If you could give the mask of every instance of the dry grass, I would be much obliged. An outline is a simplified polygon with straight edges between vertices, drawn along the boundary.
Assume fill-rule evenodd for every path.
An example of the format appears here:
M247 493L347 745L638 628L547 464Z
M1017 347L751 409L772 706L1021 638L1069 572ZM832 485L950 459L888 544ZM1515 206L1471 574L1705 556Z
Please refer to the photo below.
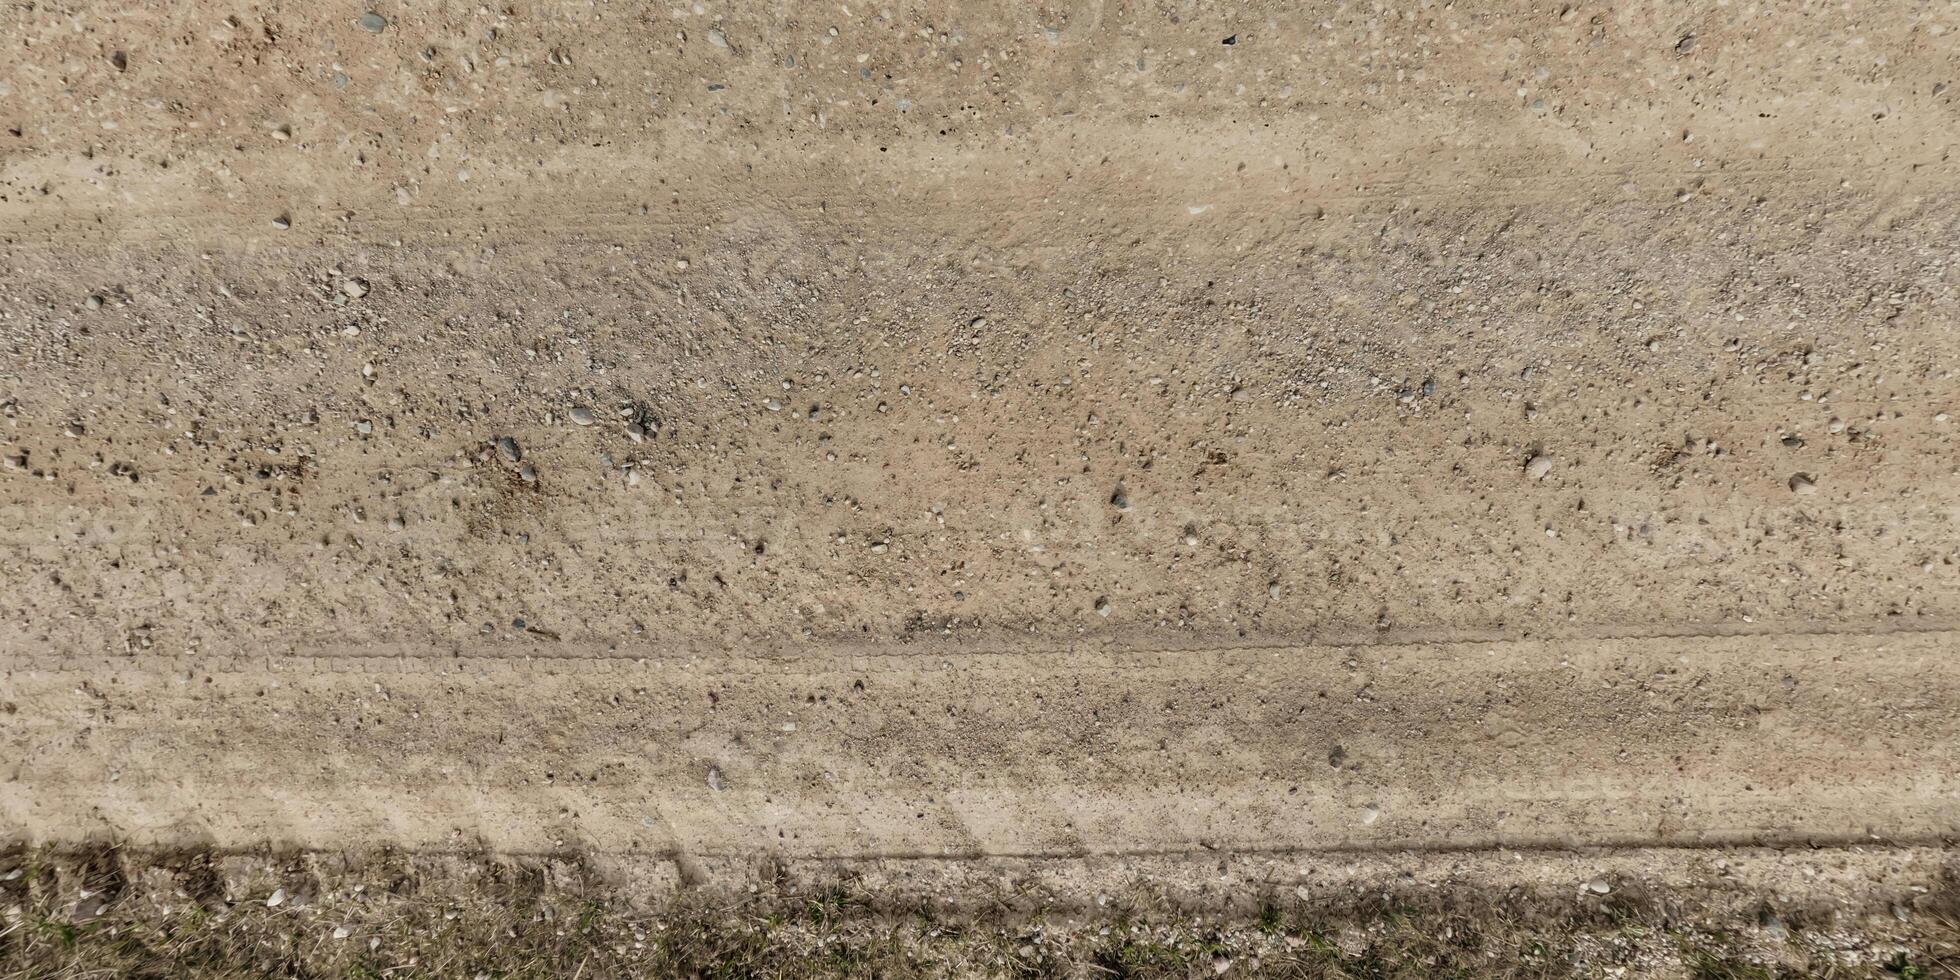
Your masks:
M107 850L83 855L14 855L18 876L4 883L6 916L0 928L0 976L25 978L162 977L214 980L253 977L455 978L744 977L1073 977L1528 978L1582 976L1667 976L1735 980L1797 976L1911 978L1960 977L1960 932L1952 888L1928 898L1898 929L1847 935L1842 926L1768 918L1712 926L1681 921L1665 896L1630 894L1587 906L1554 896L1388 895L1319 906L1270 898L1220 916L1140 902L1094 914L1048 909L950 914L917 902L891 905L840 882L781 886L731 898L693 890L649 913L611 900L591 878L486 859L433 875L409 865L369 864L346 874L295 873L290 859L260 858L241 873L239 859L197 854L131 856ZM236 895L242 886L266 889L279 881L291 890L278 905Z

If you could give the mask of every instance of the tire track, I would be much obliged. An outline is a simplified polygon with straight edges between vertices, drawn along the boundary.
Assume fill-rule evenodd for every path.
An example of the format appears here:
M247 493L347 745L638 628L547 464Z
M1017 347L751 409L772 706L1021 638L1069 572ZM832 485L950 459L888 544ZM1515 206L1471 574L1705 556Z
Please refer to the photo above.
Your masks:
M520 235L530 243L545 238L662 238L699 224L669 216L640 213L643 198L657 189L621 186L608 192L550 196L485 193L464 203L423 203L404 208L388 198L333 194L332 213L354 217L320 223L302 222L303 231L266 231L235 212L289 209L284 194L265 192L254 209L232 198L214 204L156 208L21 205L0 209L0 243L16 246L38 245L222 243L227 250L347 244L415 235L441 241ZM1773 188L1792 193L1830 194L1848 174L1863 173L1868 164L1851 158L1833 163L1738 165L1712 173L1691 168L1604 168L1537 177L1466 170L1458 181L1371 172L1365 190L1336 190L1346 179L1319 180L1314 188L1251 187L1208 196L1210 208L1192 219L1200 223L1231 213L1269 214L1277 201L1290 208L1332 207L1358 212L1413 206L1429 209L1470 204L1480 209L1562 206L1581 201L1648 203L1657 208L1673 207L1681 181L1719 180L1708 193L1747 194ZM1049 186L997 190L961 182L955 190L923 192L896 202L884 196L855 205L850 212L868 217L901 213L907 221L945 221L948 202L957 199L961 211L989 215L1009 213L1062 187L1059 177ZM753 209L755 201L767 201L771 209L817 216L857 193L850 182L825 190L811 189L832 179L820 170L780 177L700 206L711 213ZM1860 198L1859 210L1879 214L1960 181L1960 168L1931 164L1886 177L1882 193ZM1123 186L1120 197L1125 214L1154 208L1183 212L1191 193L1166 180L1159 186ZM1626 183L1642 184L1639 194L1622 189ZM1119 193L1090 188L1089 195Z
M190 840L332 849L363 841L420 850L466 839L509 854L568 847L726 857L760 853L854 859L1112 857L1141 855L1666 846L1937 845L1960 830L1960 635L1950 630L1644 638L1183 649L1043 649L993 652L618 659L269 658L226 662L70 660L51 670L8 664L0 817L25 843L54 844L103 837L150 845Z
M540 638L530 643L462 644L433 639L418 643L344 645L322 637L261 655L23 653L12 650L0 652L0 669L79 673L132 669L165 673L200 668L230 673L254 670L304 672L309 669L414 669L451 662L490 662L500 666L637 665L665 662L718 665L765 661L773 669L825 671L835 662L892 662L891 670L907 670L948 657L959 658L963 667L1031 657L1119 658L1127 661L1190 656L1249 656L1291 654L1312 658L1360 653L1445 656L1479 653L1510 656L1554 646L1694 640L1789 640L1825 638L1875 644L1892 637L1931 641L1960 648L1960 622L1940 618L1910 622L1715 624L1611 628L1519 635L1500 630L1365 632L1183 643L1154 634L1078 637L1053 645L1035 641L1011 649L989 641L923 640L913 644L826 643L760 644L742 652L705 644L681 647ZM1130 668L1113 664L1105 669L1113 672Z

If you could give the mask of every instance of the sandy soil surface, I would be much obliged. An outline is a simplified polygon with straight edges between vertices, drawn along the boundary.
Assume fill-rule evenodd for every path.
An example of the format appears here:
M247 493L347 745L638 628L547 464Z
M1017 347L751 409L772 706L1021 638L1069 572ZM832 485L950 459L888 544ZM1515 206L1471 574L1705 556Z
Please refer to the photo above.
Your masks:
M1942 5L1060 3L256 5L202 2L11 4L0 25L0 830L18 844L582 851L664 863L682 885L730 861L1004 860L1562 847L1943 846L1960 826L1960 535L1960 365L1955 10Z

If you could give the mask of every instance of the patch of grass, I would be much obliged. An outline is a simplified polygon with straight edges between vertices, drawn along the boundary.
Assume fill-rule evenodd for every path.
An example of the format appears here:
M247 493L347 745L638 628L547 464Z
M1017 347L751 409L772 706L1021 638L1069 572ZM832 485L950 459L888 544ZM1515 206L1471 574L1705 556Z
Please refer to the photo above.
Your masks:
M1690 954L1690 967L1689 974L1692 980L1776 980L1776 973L1766 967L1745 962L1732 955L1722 954L1706 951L1696 951Z
M251 977L472 978L663 977L738 978L1087 977L1152 978L1264 977L1359 980L1684 976L1702 980L1772 980L1800 976L1907 978L1958 976L1960 942L1943 892L1929 897L1914 932L1877 938L1836 935L1832 947L1807 943L1796 931L1771 949L1751 920L1726 931L1684 925L1662 902L1634 894L1616 903L1584 903L1549 895L1488 896L1430 891L1320 900L1248 899L1232 913L1140 900L1090 914L1054 910L1022 893L974 902L960 915L863 891L851 880L775 883L736 895L690 890L652 910L628 906L580 868L466 859L436 875L427 867L384 859L333 872L296 858L268 855L254 862L218 856L97 854L16 859L24 874L0 885L0 977L42 980L118 977L236 980Z

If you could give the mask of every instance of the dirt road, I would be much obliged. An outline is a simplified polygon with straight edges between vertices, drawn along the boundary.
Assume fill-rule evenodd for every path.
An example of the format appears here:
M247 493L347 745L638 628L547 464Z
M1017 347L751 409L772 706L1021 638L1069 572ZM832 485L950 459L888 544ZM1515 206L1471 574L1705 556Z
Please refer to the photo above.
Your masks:
M715 862L1129 857L1506 848L1909 845L1940 850L1959 827L1959 380L1954 9L1939 5L1147 4L248 6L200 2L133 9L98 3L13 5L0 15L0 624L0 822L13 843L590 852L673 861L676 882L716 877Z

